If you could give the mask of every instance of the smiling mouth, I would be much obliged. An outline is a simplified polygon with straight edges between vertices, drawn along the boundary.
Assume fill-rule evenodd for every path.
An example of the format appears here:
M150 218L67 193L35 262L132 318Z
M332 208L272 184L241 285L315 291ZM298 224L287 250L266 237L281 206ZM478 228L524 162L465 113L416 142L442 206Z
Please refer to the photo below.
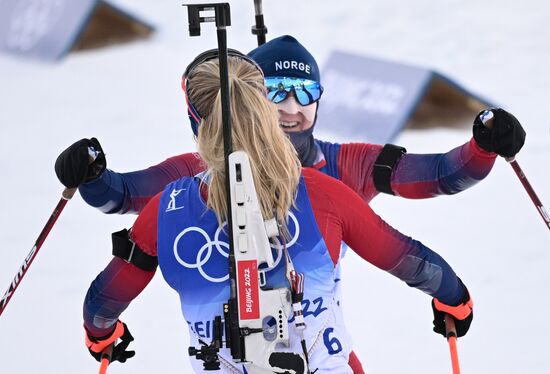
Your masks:
M292 129L298 127L300 123L297 121L285 122L287 121L279 121L279 125L284 129Z

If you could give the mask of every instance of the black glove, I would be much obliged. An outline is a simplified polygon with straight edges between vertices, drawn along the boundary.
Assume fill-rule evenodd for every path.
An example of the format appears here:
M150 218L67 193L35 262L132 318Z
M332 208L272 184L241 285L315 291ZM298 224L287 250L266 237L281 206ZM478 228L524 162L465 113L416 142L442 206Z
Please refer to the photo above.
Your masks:
M457 337L463 337L468 331L473 319L473 302L466 287L464 285L464 294L459 304L455 306L450 306L442 303L438 300L434 298L432 301L432 307L434 315L433 325L434 325L433 331L446 337L446 332L444 319L447 314L452 316L454 320L457 334Z
M513 157L520 151L525 141L526 134L519 121L511 114L500 108L493 108L489 110L493 113L492 125L491 129L485 126L481 119L481 114L486 111L479 112L474 121L473 132L473 136L478 145L483 149L490 152L494 152L503 157Z
M89 139L82 139L76 142L63 151L58 157L55 163L55 171L58 178L63 185L68 188L73 188L77 187L82 183L88 182L98 177L106 169L106 159L99 141L95 138Z
M100 363L103 350L111 344L120 339L120 342L113 347L113 349L110 361L118 361L124 363L127 359L132 357L135 355L135 351L130 351L126 350L130 343L134 339L128 329L126 324L118 320L113 331L113 332L106 336L98 338L93 337L89 335L88 331L86 331L86 336L85 343L91 355Z

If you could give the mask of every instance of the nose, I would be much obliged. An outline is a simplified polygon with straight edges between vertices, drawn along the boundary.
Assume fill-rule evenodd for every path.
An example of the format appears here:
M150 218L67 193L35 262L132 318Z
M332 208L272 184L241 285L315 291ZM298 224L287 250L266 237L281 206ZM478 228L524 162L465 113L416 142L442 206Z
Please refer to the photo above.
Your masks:
M288 114L295 114L299 112L299 105L295 97L294 92L290 92L285 100L277 104L277 106L278 110L284 112Z

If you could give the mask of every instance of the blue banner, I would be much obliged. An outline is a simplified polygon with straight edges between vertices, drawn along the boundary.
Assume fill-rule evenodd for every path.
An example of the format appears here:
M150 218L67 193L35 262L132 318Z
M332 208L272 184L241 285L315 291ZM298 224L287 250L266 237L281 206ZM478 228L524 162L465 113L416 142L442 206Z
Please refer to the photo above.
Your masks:
M489 102L475 96L451 80L429 69L402 64L364 56L335 51L330 56L322 71L322 79L325 90L319 108L319 121L322 128L353 139L382 144L392 141L412 116L420 103L424 98L434 79L439 79L451 90L463 98L472 97L479 101L480 107Z
M98 0L1 0L0 5L0 50L16 54L50 60L59 59L70 49L85 25Z

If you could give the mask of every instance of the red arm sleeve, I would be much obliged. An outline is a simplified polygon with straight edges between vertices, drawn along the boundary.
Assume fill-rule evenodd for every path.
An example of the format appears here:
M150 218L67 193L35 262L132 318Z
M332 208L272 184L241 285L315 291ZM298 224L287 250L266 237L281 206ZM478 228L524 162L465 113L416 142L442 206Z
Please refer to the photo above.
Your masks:
M315 170L304 169L303 174L316 220L334 263L339 260L340 241L343 241L362 258L379 268L387 271L410 285L423 291L449 305L455 305L462 297L465 291L451 267L437 254L418 241L402 234L383 221L360 197L344 184Z
M124 173L119 173L108 169L104 171L100 177L79 187L80 194L89 205L99 208L103 213L136 213L141 211L149 200L156 194L164 189L167 184L184 176L194 176L205 169L205 165L197 153L188 153L172 157L158 164L142 170Z
M137 297L149 283L153 277L155 272L143 270L115 256L91 284L85 298L83 312L85 326L91 336L106 336L112 329L114 324L133 299ZM157 214L160 195L158 193L146 206L140 214L133 227L131 233L132 238L144 252L153 256L157 255L156 241L157 225Z
M303 173L307 189L316 220L334 263L338 261L341 242L345 242L363 258L374 265L383 269L388 270L395 266L406 251L407 245L412 239L401 234L383 221L360 197L344 184L315 170L304 168Z
M488 175L492 168L497 155L483 150L477 144L473 138L470 141L445 153L431 154L416 154L408 153L403 156L394 167L390 182L392 189L397 196L414 199L430 198L440 195L449 195L457 193L471 187ZM374 164L383 147L378 145L360 143L342 144L338 157L338 169L341 181L361 196L368 203L378 192L374 186L373 177Z
M338 169L341 181L348 186L366 201L368 202L378 194L373 182L372 176L374 164L383 147L381 145L361 143L342 144L338 157Z

